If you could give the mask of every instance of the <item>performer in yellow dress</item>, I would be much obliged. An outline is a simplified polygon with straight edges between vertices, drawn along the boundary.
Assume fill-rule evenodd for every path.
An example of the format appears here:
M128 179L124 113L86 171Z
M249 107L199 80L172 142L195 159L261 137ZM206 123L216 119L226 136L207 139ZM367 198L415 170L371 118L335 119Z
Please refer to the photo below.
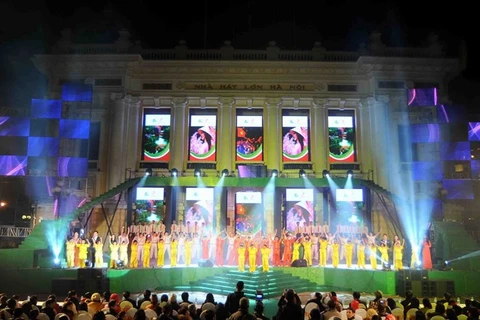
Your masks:
M365 249L366 247L364 242L362 241L364 240L359 240L357 246L357 264L358 268L366 269L365 256Z
M145 242L143 248L143 265L141 265L145 268L149 268L150 266L150 257L152 244L150 238L147 238Z
M129 263L130 268L137 268L138 266L138 245L137 240L133 240L131 245L130 248L130 265Z
M337 268L339 264L340 256L340 245L337 240L333 240L332 249L332 264L334 268Z
M157 255L157 267L162 267L164 266L165 248L165 244L163 238L160 238L157 244L158 248Z
M184 246L185 250L185 264L186 266L190 266L192 258L192 254L193 242L190 236L186 236L188 237L185 240Z
M123 262L124 266L128 266L128 241L122 239L120 244L119 245L119 260L121 260Z
M321 237L319 241L320 242L319 259L319 265L323 267L325 267L327 263L327 255L328 239L325 237Z
M302 242L304 249L304 258L306 261L308 266L311 266L313 262L312 261L312 241L309 236L306 236Z
M86 267L85 263L87 259L88 254L88 250L89 244L84 241L86 240L79 240L79 243L77 243L78 252L79 266L80 268L84 268Z
M246 249L243 243L240 243L240 245L238 248L238 269L240 272L244 272L245 270L245 255Z
M388 246L384 243L382 243L378 248L379 253L380 251L381 256L382 264L387 263L388 265L389 261L389 250Z
M262 269L264 272L268 272L269 270L269 258L271 250L268 246L268 244L264 244L264 245L261 250L262 264Z
M249 263L249 270L250 272L254 272L256 269L256 255L258 250L256 246L254 241L251 241L250 246L248 251Z
M378 269L377 268L377 258L376 254L377 250L377 246L375 243L371 243L369 246L369 253L371 268L374 270Z
M352 240L348 239L345 244L345 257L347 269L352 267L353 253L354 245L351 241Z
M94 245L93 244L95 251L95 266L98 267L102 268L103 266L103 244L100 237L98 237Z
M394 245L394 250L393 248L395 255L394 268L396 271L401 270L403 269L403 265L402 261L403 257L403 252L405 240L401 243L400 240L397 240Z
M119 246L115 239L111 235L110 242L110 268L116 268L116 261L118 260L119 256Z
M298 238L293 244L292 257L292 262L298 259L299 259L300 255L300 249L302 238Z
M171 267L175 267L177 266L178 248L178 243L176 238L174 237L172 237L170 245L171 260L170 263Z
M74 239L72 238L66 241L66 254L67 266L68 268L72 268L74 267L75 249L76 243Z

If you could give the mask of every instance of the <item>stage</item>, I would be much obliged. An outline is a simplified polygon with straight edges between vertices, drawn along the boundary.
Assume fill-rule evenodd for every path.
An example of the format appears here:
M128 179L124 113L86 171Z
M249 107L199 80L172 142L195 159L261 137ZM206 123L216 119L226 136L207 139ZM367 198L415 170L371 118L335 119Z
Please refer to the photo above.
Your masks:
M237 280L245 281L245 294L254 296L256 290L261 288L266 298L279 297L285 288L294 288L297 292L354 291L369 293L380 290L387 296L403 295L406 290L412 290L417 297L441 297L447 291L453 294L469 297L479 291L476 285L480 280L480 273L473 271L463 271L451 270L447 271L405 270L401 271L359 270L340 268L316 267L272 267L269 272L262 272L259 267L256 272L240 272L234 267L201 267L118 269L94 268L71 269L57 268L38 268L32 269L16 268L0 269L2 284L1 291L10 294L45 294L54 293L63 297L70 289L75 289L81 294L85 292L103 292L107 290L120 293L126 290L139 293L147 289L154 291L190 291L211 292L215 294L224 295L234 290Z

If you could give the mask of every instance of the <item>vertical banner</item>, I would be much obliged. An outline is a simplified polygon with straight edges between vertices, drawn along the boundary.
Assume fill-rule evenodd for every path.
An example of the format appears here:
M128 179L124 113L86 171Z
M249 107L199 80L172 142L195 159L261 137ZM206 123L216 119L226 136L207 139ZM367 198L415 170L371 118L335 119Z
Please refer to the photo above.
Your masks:
M213 229L214 215L214 188L186 188L186 199L185 208L188 208L185 215L185 219L184 223L187 224L189 221L191 227L201 227L205 230L211 231Z
M165 211L164 192L164 188L154 187L138 187L136 190L135 213L135 224L163 221L165 220Z
M290 188L286 190L285 204L286 216L286 230L293 233L299 228L305 227L315 220L314 213L314 189L296 189Z
M238 115L242 112L238 109L237 113L236 136L236 161L247 162L259 162L263 161L263 115Z
M305 162L310 161L309 142L309 120L308 111L300 112L306 115L289 115L287 110L284 110L282 118L282 133L283 161L284 163L293 162Z
M141 159L145 161L158 162L168 162L170 159L170 136L171 120L170 109L162 109L146 108L144 114L142 147L142 155Z
M235 218L235 224L236 232L241 235L252 235L262 232L263 209L262 198L262 192L237 192L236 195Z
M189 147L189 161L195 162L212 161L216 161L216 115L208 114L190 114L190 121L189 134L190 138Z
M328 110L328 127L329 149L329 162L340 162L349 163L357 161L356 145L355 114L355 110Z

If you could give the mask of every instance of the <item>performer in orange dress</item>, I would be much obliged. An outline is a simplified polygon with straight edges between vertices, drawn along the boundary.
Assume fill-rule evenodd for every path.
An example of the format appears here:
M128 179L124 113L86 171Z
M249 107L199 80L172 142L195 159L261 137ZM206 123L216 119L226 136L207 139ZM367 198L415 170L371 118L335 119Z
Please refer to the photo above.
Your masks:
M280 253L281 245L280 240L277 235L275 237L272 243L273 249L273 265L276 266L280 266L281 262L281 251Z
M286 233L283 241L284 245L283 264L285 266L290 266L290 265L292 261L292 254L293 244L295 240L294 238L287 233Z
M222 233L225 231L222 231L216 238L216 245L215 264L218 266L223 266L224 264L224 243L225 245L226 236L223 236L222 238Z
M210 236L206 235L205 235L202 240L202 259L206 259L205 260L209 258L209 250Z

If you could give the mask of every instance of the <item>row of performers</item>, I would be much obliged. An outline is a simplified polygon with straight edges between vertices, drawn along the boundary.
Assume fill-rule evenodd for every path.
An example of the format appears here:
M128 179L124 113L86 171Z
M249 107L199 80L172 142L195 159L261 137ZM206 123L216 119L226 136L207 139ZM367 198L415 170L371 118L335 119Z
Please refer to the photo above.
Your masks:
M299 235L295 236L284 230L280 237L276 236L264 237L257 235L250 235L228 234L224 231L217 235L208 234L200 238L197 234L192 237L183 235L157 234L149 235L143 234L135 235L131 241L126 234L122 234L117 237L112 236L108 238L109 267L116 268L120 260L124 267L135 268L162 267L168 262L173 267L180 263L189 266L203 260L209 259L217 266L237 266L242 270L246 260L251 268L255 265L263 265L265 270L269 265L278 266L290 266L292 262L298 259L305 259L308 266L314 265L314 260L320 266L326 266L328 261L334 267L338 267L340 261L344 260L347 267L352 268L355 254L358 268L366 268L366 260L368 256L371 269L377 269L378 260L382 263L390 263L390 251L393 251L393 264L395 271L403 268L403 259L404 241L396 240L391 249L384 243L367 242L367 238L357 239L352 239L335 234L309 235ZM94 265L103 267L104 259L104 243L98 235L95 241L74 237L66 241L66 252L67 268L84 267L90 245L94 249ZM416 259L416 254L412 254L412 265ZM268 260L264 255L268 249Z
M168 232L171 234L179 234L181 233L186 235L190 234L193 238L193 234L199 234L201 238L206 232L207 234L210 230L204 222L193 221L195 222L187 221L184 225L181 221L178 225L174 219L168 230L165 224L161 221L152 221L149 223L145 223L135 224L128 227L128 234L152 234L156 233L161 234ZM330 233L330 226L326 224L324 225L315 225L311 222L303 224L298 223L296 227L289 231L295 234L306 234L311 235L316 234L320 235ZM337 225L336 230L337 233L348 234L367 234L368 230L367 226L347 225Z

